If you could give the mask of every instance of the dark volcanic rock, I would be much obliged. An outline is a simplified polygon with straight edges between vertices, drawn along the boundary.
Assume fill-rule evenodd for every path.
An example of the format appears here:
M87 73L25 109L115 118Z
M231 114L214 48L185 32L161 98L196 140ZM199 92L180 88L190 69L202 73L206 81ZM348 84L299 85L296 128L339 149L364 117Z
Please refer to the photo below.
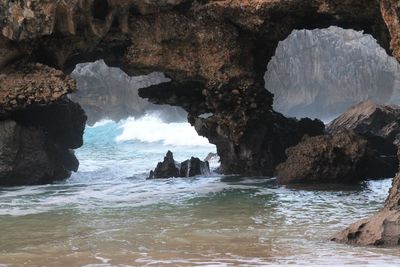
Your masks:
M14 121L8 120L0 122L0 186L28 185L49 183L56 180L60 180L69 177L71 171L77 171L79 163L72 151L49 141L44 130L35 128L22 126Z
M323 28L333 25L353 27L371 34L389 53L389 41L394 55L400 57L398 16L396 12L397 4L392 0L369 0L364 3L354 0L340 2L329 0L291 1L244 1L240 0L224 1L163 0L158 1L116 0L101 1L105 5L100 11L96 8L98 1L41 1L22 0L0 2L0 71L8 74L19 74L10 64L19 56L25 58L34 64L39 62L68 73L79 63L92 61L102 58L110 66L121 67L129 76L146 74L156 71L165 73L172 81L168 84L155 85L162 94L149 89L147 97L152 102L158 104L170 104L182 107L190 113L192 126L201 113L215 114L203 123L205 136L217 144L223 171L227 173L258 174L271 175L276 165L285 158L284 149L297 143L302 136L293 123L277 116L272 110L273 95L265 90L264 76L269 59L273 56L279 41L283 40L296 28ZM29 81L18 75L14 78L25 88ZM46 84L41 87L45 93L52 85ZM14 108L15 98L9 104L6 98L5 102ZM168 86L180 89L175 91L166 90ZM256 133L256 128L260 128L260 134Z
M47 138L51 139L52 142L56 143L62 147L69 149L75 149L81 147L83 144L83 135L85 127L86 119L87 118L84 111L79 104L73 102L66 97L61 98L61 99L46 105L33 105L21 110L16 111L11 114L10 117L22 125L29 127L33 127L43 129L46 133Z
M10 114L8 119L0 121L0 186L30 185L50 183L57 180L61 180L69 177L72 171L77 171L79 164L72 150L81 146L83 142L82 138L85 125L86 118L85 114L78 104L72 102L65 98L47 105L34 105Z
M212 123L213 117L206 119L196 118L194 125L199 134L207 137L211 143L216 144L221 163L219 171L225 174L238 174L259 175L272 176L277 165L286 160L285 150L289 147L297 145L304 135L314 136L323 134L324 130L324 124L318 120L305 119L299 120L285 117L279 113L273 112L269 112L263 115L258 115L258 118L248 122L248 128L242 133L243 135L238 143L231 143L226 137L232 134L228 127L220 127Z
M380 178L393 177L397 171L398 163L396 146L384 139L377 136L363 137L351 131L344 130L332 135L325 135L307 138L294 147L287 149L287 153L288 159L276 168L277 179L280 184L301 183L350 183L355 182L369 178Z
M210 174L210 170L208 161L202 162L199 158L191 157L192 158L181 163L180 176L181 177L192 177L198 175L208 175Z
M198 175L209 175L210 173L209 165L208 161L204 162L197 158L193 157L189 160L179 163L174 160L172 152L168 151L165 157L163 162L159 162L155 170L150 172L149 179L161 178L184 177L192 177Z
M165 157L163 162L159 162L156 167L155 170L150 172L149 179L160 178L164 178L179 177L180 175L180 167L179 163L174 160L173 155L171 151L168 151Z
M303 28L312 29L335 25L362 30L374 36L380 45L399 60L400 56L400 8L397 0L353 0L339 1L325 0L291 1L275 0L245 1L241 0L223 1L163 0L158 1L116 0L102 0L104 8L97 9L98 0L38 1L22 0L18 1L0 1L0 31L0 111L8 112L25 107L30 102L48 104L63 95L73 87L70 77L56 71L49 81L47 72L36 72L34 80L11 65L19 57L29 61L29 70L34 70L39 62L68 73L77 63L102 58L109 64L120 67L130 75L162 70L172 81L169 86L181 89L173 91L167 90L167 94L157 94L151 89L150 101L159 104L173 104L185 108L189 113L190 121L202 135L218 146L222 170L226 173L259 174L271 174L277 164L286 159L284 149L297 144L305 133L300 130L298 122L283 117L272 111L273 95L265 90L263 79L268 61L274 53L279 41L283 40L295 29ZM203 113L213 113L211 117L198 122L196 118ZM55 81L67 81L61 88ZM166 84L161 84L160 90L168 89Z
M400 106L392 105L378 105L371 101L364 101L352 107L333 121L327 126L327 131L330 133L335 133L343 129L350 129L360 134L364 134L368 133L380 136L398 145L400 141Z

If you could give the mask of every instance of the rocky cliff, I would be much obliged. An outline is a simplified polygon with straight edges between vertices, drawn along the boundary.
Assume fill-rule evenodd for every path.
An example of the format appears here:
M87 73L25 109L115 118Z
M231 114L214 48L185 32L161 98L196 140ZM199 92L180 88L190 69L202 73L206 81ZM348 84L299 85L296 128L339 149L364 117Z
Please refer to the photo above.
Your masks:
M291 120L272 110L273 95L265 89L263 77L266 71L268 62L274 53L279 41L283 40L295 29L325 28L333 25L365 32L372 35L384 49L400 60L400 8L397 0L346 0L342 1L322 0L257 0L253 1L233 0L226 1L174 0L125 0L65 0L47 1L47 0L0 1L0 75L10 77L15 74L14 82L20 89L7 88L0 102L3 110L10 106L12 110L25 109L31 104L21 100L21 104L11 95L14 91L19 92L29 88L29 82L17 71L25 66L29 69L32 64L41 63L52 69L68 73L79 63L92 61L102 58L110 66L118 66L130 76L146 74L156 71L162 72L172 81L140 90L138 94L157 104L169 104L183 107L189 114L189 120L199 132L216 145L220 156L222 170L226 173L260 174L271 175L276 165L283 160L284 150L298 142L305 133L318 134L322 127L319 122ZM41 105L56 103L68 89L69 76L59 76L65 83L64 90L53 99L45 96L52 83L46 83L47 73L34 78L43 82L42 91L38 87L38 102L44 101ZM213 114L205 117L201 114ZM19 68L12 68L19 63ZM29 93L22 95L29 98Z
M187 114L182 108L165 105L156 105L151 103L145 99L139 97L138 93L138 89L147 87L170 81L161 73L152 73L148 75L135 76L131 77L118 68L112 68L107 66L103 60L101 60L91 63L78 64L71 75L77 81L77 91L70 95L71 100L80 104L85 111L88 118L87 123L91 125L102 119L110 119L116 121L130 117L128 116L140 117L146 114L150 114L154 113L164 121L169 122L183 121L187 120Z
M265 78L268 89L275 95L274 102L274 108L286 115L299 117L304 116L322 118L328 120L337 116L351 106L368 99L380 104L400 103L400 66L396 59L389 56L385 50L381 47L371 35L367 35L362 32L334 27L330 27L326 29L306 30L294 30L287 39L279 43L275 55L268 64L268 69Z
M6 70L11 63L23 58L42 63L68 73L79 63L102 58L110 66L118 66L130 76L146 74L156 71L163 72L172 81L141 90L138 94L157 104L169 104L183 107L189 114L190 122L205 136L216 144L224 173L234 172L271 175L274 167L284 158L272 156L272 152L285 153L281 150L298 142L302 135L296 123L272 112L272 94L265 90L263 77L269 60L275 52L278 42L284 39L296 28L320 28L334 25L361 30L373 35L382 47L390 51L391 34L395 34L396 23L393 16L394 2L369 0L363 2L347 0L340 3L328 0L296 1L272 1L268 0L248 1L207 1L185 0L163 1L74 0L54 1L26 1L14 2L6 1L0 2L0 26L2 30L0 64ZM278 135L287 136L289 140L281 140L277 148L272 140ZM261 134L252 132L259 124L266 128ZM200 114L214 114L206 118L198 119ZM255 143L264 143L262 150ZM397 51L397 46L393 43L392 49ZM388 20L393 23L388 27Z

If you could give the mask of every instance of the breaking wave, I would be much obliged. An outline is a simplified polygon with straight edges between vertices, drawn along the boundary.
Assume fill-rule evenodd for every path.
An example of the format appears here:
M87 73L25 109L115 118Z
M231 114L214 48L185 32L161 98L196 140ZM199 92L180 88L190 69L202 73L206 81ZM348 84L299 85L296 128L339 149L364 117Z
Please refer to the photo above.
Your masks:
M122 122L120 128L122 129L122 133L115 138L117 142L132 140L151 143L156 142L160 142L164 145L181 146L204 146L214 148L214 145L210 144L206 138L199 136L194 128L188 122L176 123L166 123L156 116L147 115L138 119L132 117Z

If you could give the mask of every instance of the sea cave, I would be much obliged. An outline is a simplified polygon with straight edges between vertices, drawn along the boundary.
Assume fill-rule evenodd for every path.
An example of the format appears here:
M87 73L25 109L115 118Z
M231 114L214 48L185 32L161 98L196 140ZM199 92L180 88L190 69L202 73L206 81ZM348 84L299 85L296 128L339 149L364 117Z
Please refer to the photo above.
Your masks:
M48 1L21 0L0 2L0 265L11 266L212 266L319 265L396 266L399 260L400 228L400 184L398 146L400 142L400 5L396 0L336 1L325 0L291 1L276 0L234 1L171 0L154 1L126 0Z

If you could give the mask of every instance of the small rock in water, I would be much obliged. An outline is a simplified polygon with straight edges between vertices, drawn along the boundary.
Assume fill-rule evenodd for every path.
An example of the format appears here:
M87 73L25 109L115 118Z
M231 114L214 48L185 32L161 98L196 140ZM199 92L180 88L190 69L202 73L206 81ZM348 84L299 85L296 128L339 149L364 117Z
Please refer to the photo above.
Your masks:
M171 151L168 151L165 157L163 162L159 162L156 167L155 170L150 172L149 179L160 178L162 178L179 177L180 169L179 163L174 160L173 155Z
M198 175L208 175L210 174L210 170L208 161L202 162L199 158L191 157L192 158L181 163L180 176L181 177L192 177Z
M205 163L198 158L193 157L189 160L179 163L174 160L172 152L168 151L165 157L163 162L159 162L156 167L154 171L150 171L150 175L149 175L148 179L164 178L181 177L192 177L198 175L209 175L210 173L209 163L206 161Z

